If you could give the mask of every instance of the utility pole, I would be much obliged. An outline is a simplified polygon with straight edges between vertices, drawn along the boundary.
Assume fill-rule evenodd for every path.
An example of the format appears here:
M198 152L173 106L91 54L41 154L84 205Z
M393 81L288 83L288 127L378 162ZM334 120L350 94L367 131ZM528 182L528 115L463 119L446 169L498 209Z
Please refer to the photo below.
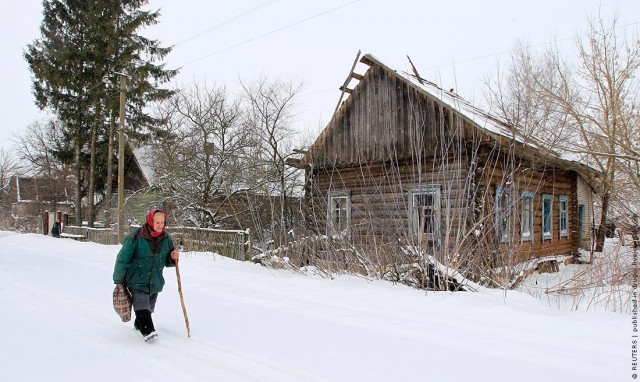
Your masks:
M120 74L120 99L119 122L119 131L118 140L119 144L118 149L118 198L117 202L118 228L118 242L123 244L124 222L124 210L123 206L124 198L124 166L125 148L124 143L125 137L124 133L125 121L126 80L126 75Z

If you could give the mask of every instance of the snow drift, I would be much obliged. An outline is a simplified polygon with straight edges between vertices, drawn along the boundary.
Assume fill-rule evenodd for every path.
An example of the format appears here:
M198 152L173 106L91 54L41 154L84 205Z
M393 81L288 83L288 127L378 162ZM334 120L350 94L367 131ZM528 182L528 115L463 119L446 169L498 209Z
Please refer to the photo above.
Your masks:
M602 312L570 312L555 310L522 293L486 290L480 293L425 292L386 282L343 276L332 280L266 268L256 264L232 260L208 253L183 253L180 265L182 284L192 335L187 337L173 269L165 269L166 286L159 298L154 319L160 336L154 344L145 343L130 323L122 323L111 306L113 264L119 248L37 235L0 232L0 381L107 381L122 380L149 381L396 381L408 380L507 381L625 381L631 378L631 319L626 315Z

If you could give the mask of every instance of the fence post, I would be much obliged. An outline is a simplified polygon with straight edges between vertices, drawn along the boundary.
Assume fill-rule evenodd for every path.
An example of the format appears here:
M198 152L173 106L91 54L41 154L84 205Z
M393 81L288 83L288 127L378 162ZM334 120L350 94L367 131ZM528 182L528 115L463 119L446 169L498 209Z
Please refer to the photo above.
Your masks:
M245 232L247 236L246 239L243 236L244 252L244 261L252 260L250 258L250 257L252 246L251 239L250 230L248 227ZM247 255L249 255L249 259L247 259ZM244 244L247 243L249 244Z
M42 231L44 235L48 235L49 234L48 230L49 222L49 212L47 209L44 213Z

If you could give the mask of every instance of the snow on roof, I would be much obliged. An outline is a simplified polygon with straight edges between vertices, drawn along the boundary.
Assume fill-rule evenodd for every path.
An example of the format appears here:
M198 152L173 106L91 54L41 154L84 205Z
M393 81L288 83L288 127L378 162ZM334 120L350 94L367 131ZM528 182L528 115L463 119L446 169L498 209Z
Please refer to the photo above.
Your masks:
M474 123L480 128L488 132L512 139L522 143L526 143L524 139L518 131L512 128L498 117L490 114L482 110L452 91L448 91L440 88L435 84L427 82L420 83L415 76L404 73L404 76L408 81L433 97L439 99L442 103L459 112L462 116L467 118ZM527 144L532 144L528 141Z
M542 147L536 143L534 137L526 137L519 130L514 128L502 118L491 114L483 110L454 92L452 89L448 91L429 81L422 78L418 79L415 75L404 72L400 72L387 66L371 54L365 54L365 59L375 63L402 78L421 91L433 98L438 100L444 105L456 111L463 117L467 119L483 131L509 139L512 139L520 143L536 149L543 149L560 159L567 162L572 162L596 171L596 169L585 162L583 156L571 153L559 153L552 151L547 147Z

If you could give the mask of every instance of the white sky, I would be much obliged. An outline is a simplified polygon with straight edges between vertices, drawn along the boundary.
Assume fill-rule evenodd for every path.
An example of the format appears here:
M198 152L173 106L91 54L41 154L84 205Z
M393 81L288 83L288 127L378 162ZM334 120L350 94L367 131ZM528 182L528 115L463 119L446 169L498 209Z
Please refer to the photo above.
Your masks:
M479 293L426 292L397 284L344 275L331 279L284 270L274 270L249 262L242 262L206 253L182 253L180 263L182 289L192 335L188 339L177 289L175 269L164 269L166 284L155 308L154 323L160 337L152 344L144 343L141 335L133 329L133 322L122 323L111 306L113 264L120 246L108 246L31 234L18 234L0 231L0 381L32 382L114 381L337 382L417 381L532 382L561 381L600 382L632 381L632 322L629 314L593 311L596 300L629 300L630 286L616 285L604 290L593 281L590 285L596 294L586 298L562 294L568 301L593 310L574 312L549 307L543 288L565 282L563 265L560 273L537 275L536 286L545 301L515 291L489 290Z
M507 64L508 52L519 39L541 47L555 36L560 40L560 47L570 53L573 47L573 37L585 30L587 16L597 14L600 2L603 15L611 15L616 8L621 15L620 25L630 32L638 33L640 17L640 0L537 0L465 0L440 2L409 0L327 0L323 1L265 0L215 2L200 0L150 0L149 9L162 9L158 25L141 32L145 36L161 40L164 45L178 44L167 60L168 67L183 67L176 83L188 84L194 81L223 84L231 91L237 91L239 79L251 81L261 76L304 82L305 86L298 99L299 115L296 128L313 136L327 123L336 106L340 94L338 87L345 81L358 50L372 54L394 69L411 70L406 56L410 56L422 76L471 100L482 101L482 77L495 73L497 61ZM0 125L0 147L10 148L12 135L22 133L27 125L41 117L33 103L29 71L22 57L24 46L40 36L41 2L35 0L4 0L3 21L0 25L2 59L0 69L4 90L1 95L0 110L4 122Z

